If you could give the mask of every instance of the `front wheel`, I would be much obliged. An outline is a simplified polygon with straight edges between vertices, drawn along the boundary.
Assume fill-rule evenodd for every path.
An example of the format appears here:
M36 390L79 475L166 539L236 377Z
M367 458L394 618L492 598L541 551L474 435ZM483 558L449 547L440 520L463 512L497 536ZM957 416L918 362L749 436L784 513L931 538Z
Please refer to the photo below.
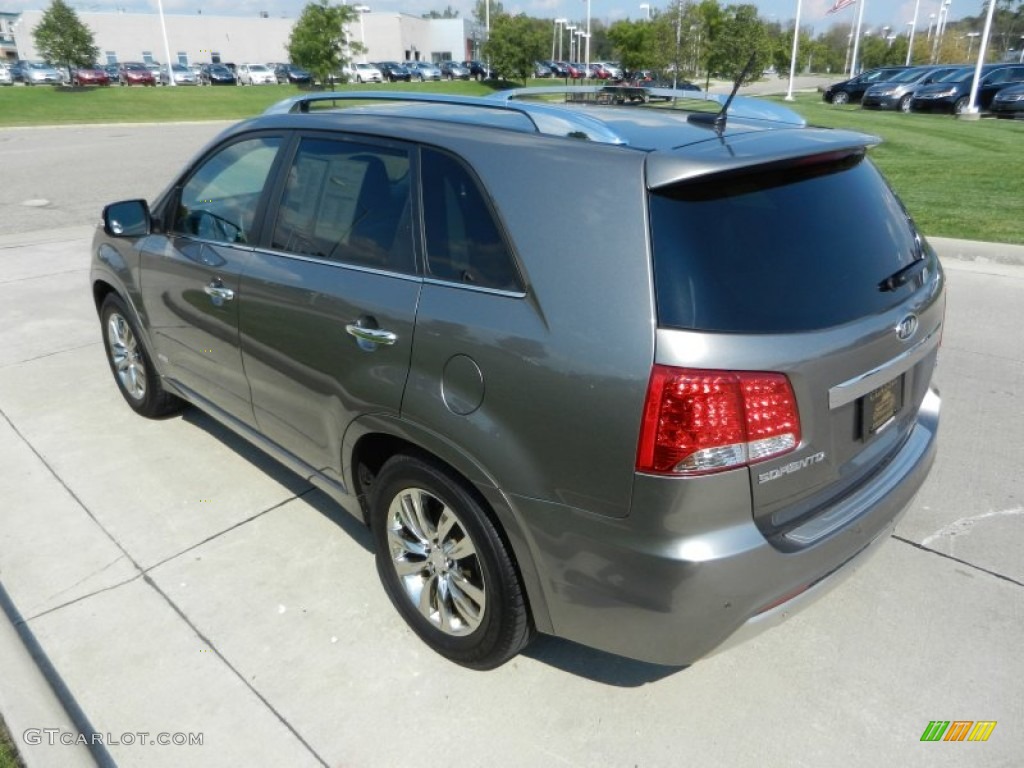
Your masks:
M900 99L898 103L898 108L901 112L908 113L912 110L910 104L912 98L912 94L907 94Z
M969 101L968 97L964 96L957 99L954 105L954 110L955 114L960 114L964 113L967 109L969 105Z
M411 455L397 455L387 462L374 482L371 522L375 543L378 574L392 603L413 631L436 652L463 666L482 670L497 667L516 655L532 638L533 630L524 594L511 553L484 507L464 483L439 466Z
M832 100L833 105L846 105L849 101L849 96L846 92L839 91L834 94Z
M151 418L163 417L179 410L182 404L178 398L164 390L130 313L122 299L114 294L109 294L101 304L100 317L103 330L103 340L108 362L120 392L130 407L138 414Z

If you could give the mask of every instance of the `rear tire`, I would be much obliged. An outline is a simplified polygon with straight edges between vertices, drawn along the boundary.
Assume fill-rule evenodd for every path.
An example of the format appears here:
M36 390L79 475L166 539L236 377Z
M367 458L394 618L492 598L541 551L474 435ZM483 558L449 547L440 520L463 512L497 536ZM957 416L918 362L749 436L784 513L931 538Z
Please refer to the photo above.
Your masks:
M833 94L832 101L832 105L846 105L849 101L849 95L844 92L840 91Z
M137 414L150 418L160 418L178 411L184 405L180 399L164 390L159 376L143 343L132 315L123 300L112 292L104 300L99 311L107 359L119 390L127 403Z
M497 667L516 655L532 639L533 631L525 596L512 556L499 531L480 501L462 481L440 466L414 456L398 454L386 463L373 483L370 517L375 544L378 574L393 605L414 632L435 651L458 664L480 671Z

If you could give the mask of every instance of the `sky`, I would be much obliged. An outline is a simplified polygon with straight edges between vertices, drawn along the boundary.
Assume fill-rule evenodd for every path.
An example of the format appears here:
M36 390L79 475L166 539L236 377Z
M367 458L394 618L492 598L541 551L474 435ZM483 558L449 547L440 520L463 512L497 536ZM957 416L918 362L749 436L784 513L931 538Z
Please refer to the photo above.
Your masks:
M864 25L869 28L887 25L893 30L906 31L908 23L913 19L916 0L861 0L832 15L826 14L836 0L801 0L801 27L812 27L816 36L835 23L856 23L859 3L864 3ZM201 8L205 14L254 16L265 10L273 17L296 17L308 0L162 0L165 14L194 14ZM522 12L541 18L565 17L574 20L586 20L587 0L501 0L507 12ZM476 0L365 0L364 4L379 12L402 12L419 15L431 10L442 10L449 4L464 17L470 17ZM646 12L640 8L641 2L649 2L652 8L665 8L670 4L664 0L591 0L591 16L609 23L622 19L640 20ZM120 9L134 13L156 12L158 0L64 0L79 12L107 11L114 12ZM746 0L757 6L763 19L790 25L796 14L797 0ZM985 0L953 0L948 13L950 20L979 13ZM49 6L49 0L0 0L0 11L43 10ZM929 14L937 14L941 0L920 0L918 28L927 28ZM720 0L720 4L740 3L744 0Z

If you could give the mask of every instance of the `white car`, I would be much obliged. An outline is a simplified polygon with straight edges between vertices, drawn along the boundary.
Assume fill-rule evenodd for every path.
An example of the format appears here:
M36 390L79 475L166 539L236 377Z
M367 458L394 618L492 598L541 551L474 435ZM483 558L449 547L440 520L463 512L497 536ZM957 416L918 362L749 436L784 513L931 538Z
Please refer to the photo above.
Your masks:
M384 78L380 70L372 64L366 63L353 63L345 66L344 71L350 81L358 83L374 82L378 83L383 82Z
M9 69L4 65L0 63L0 85L13 85L13 77L11 74Z
M243 85L277 84L277 79L275 73L265 65L261 64L243 64L237 67L238 82Z

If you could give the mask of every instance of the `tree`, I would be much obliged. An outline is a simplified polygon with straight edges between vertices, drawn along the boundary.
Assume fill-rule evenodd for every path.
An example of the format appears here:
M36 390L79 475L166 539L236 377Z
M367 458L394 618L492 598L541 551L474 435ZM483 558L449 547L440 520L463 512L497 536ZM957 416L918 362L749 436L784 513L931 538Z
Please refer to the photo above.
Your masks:
M448 4L443 11L432 10L423 14L422 18L429 19L455 19L459 18L459 11Z
M549 50L550 42L549 23L522 15L512 16L503 14L497 17L492 16L490 38L483 46L484 54L496 70L506 79L526 80L533 74L535 61L546 58L545 52Z
M90 29L80 21L75 11L62 0L53 0L50 7L45 11L40 22L33 32L36 48L44 59L52 64L64 66L68 68L91 66L97 59L99 52Z
M322 83L331 82L344 65L349 63L352 54L364 52L364 48L360 43L349 41L345 25L357 21L359 12L351 5L329 5L328 0L321 0L306 5L292 30L287 47L291 61L308 70Z
M762 71L771 61L771 47L766 31L758 16L757 7L752 5L740 5L726 7L719 29L712 40L708 64L708 72L732 80L738 78L751 57L755 56L755 63L748 78L753 79L759 78Z
M476 0L473 12L473 18L481 25L485 25L489 17L492 28L497 17L506 15L503 5L499 0Z

